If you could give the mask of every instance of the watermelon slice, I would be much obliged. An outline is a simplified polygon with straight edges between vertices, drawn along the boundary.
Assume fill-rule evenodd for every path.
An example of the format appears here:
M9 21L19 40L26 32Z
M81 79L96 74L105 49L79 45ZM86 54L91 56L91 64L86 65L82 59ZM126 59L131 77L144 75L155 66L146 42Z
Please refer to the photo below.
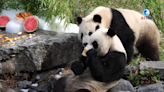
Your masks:
M32 32L36 31L36 30L38 27L38 20L35 16L31 16L27 18L26 18L23 25L25 31L28 32Z
M0 16L0 27L3 28L1 27L6 27L6 25L10 20L11 19L7 16Z

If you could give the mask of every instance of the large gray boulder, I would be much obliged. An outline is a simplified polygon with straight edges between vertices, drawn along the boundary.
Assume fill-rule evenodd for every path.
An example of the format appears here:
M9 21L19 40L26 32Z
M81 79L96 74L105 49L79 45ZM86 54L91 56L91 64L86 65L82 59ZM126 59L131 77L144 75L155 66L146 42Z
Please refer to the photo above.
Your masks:
M164 92L164 85L161 83L155 83L157 84L146 85L148 86L143 86L138 88L137 92Z
M32 37L33 38L19 40L15 42L16 44L15 46L7 47L0 47L0 73L12 72L29 71L29 72L36 71L45 70L57 67L58 66L64 65L69 63L75 60L77 60L81 53L81 43L78 41L77 34L69 33L57 33L50 31L39 31L34 34L36 35Z
M135 90L132 84L127 80L121 79L122 80L118 83L120 84L118 84L114 87L112 89L111 88L109 92L135 92Z
M141 62L140 65L140 70L148 69L149 68L157 70L161 73L160 74L161 79L163 79L164 81L164 62L162 61L143 61L145 62Z

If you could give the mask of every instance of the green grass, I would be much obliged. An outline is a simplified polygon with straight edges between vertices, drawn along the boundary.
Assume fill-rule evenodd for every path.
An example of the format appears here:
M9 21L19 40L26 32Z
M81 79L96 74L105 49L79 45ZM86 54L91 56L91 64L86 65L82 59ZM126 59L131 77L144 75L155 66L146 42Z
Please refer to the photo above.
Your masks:
M164 61L164 38L161 38L160 49L160 60L163 61Z

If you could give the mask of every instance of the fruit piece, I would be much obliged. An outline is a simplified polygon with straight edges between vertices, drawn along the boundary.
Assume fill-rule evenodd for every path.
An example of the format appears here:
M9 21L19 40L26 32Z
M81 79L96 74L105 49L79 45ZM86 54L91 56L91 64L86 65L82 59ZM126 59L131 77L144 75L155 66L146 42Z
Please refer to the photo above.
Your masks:
M16 14L16 19L24 21L27 17L32 16L32 14L27 12L23 12Z
M36 17L32 16L31 16L27 18L26 18L23 25L25 31L28 32L34 32L38 27L38 21Z
M7 16L0 16L0 27L6 27L6 25L10 20L11 19Z
M82 56L86 56L84 57L88 56L86 54L88 50L89 49L84 48L83 53L82 51Z

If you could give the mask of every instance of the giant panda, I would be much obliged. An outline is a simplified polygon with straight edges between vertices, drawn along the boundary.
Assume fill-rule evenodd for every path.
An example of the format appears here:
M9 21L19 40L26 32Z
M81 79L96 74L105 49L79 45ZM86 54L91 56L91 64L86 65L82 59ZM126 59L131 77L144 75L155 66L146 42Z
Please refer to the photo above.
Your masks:
M77 21L79 26L79 37L84 45L87 44L83 42L84 39L88 39L90 35L98 29L102 27L109 28L113 28L111 29L116 30L116 33L122 42L124 46L127 53L127 60L128 62L131 61L133 55L134 49L137 49L139 53L146 58L146 60L158 61L159 59L159 51L160 35L157 27L153 21L149 19L142 19L144 16L138 12L134 11L135 10L123 9L117 9L100 6L96 8L90 13L90 14L83 18L81 17L77 17Z
M90 37L86 40L85 41L86 44L84 48L83 53L82 55L88 59L84 60L81 60L81 62L76 62L72 63L71 68L75 75L79 75L83 73L86 68L88 67L93 78L97 81L104 82L108 82L106 83L112 82L116 80L118 80L122 77L124 69L126 65L127 57L126 52L122 43L119 38L115 33L115 31L110 28L109 30L106 28L99 28L101 29L97 29L97 31L90 35Z

